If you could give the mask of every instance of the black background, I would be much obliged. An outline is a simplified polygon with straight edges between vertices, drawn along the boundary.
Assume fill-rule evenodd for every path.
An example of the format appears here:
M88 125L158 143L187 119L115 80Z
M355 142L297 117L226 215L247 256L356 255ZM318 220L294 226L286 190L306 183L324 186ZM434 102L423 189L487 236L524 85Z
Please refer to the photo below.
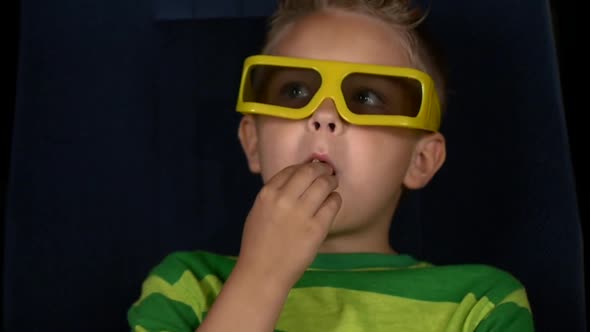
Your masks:
M585 96L587 101L588 91L581 91L586 85L586 70L589 58L585 58L582 52L582 45L587 38L581 30L582 11L568 2L554 0L550 2L553 15L554 30L558 56L565 114L567 122L572 159L577 188L579 211L582 223L583 235L587 232L586 222L589 217L586 198L588 191L588 163L585 159L584 151L589 151L585 146L583 113L590 107L581 100ZM10 7L6 7L4 14L5 34L2 58L6 66L3 76L7 78L7 83L4 90L7 96L1 109L0 124L0 150L2 154L0 161L0 212L2 216L0 223L2 232L0 237L2 252L0 263L3 268L3 253L5 196L10 166L10 152L13 122L14 118L17 80L20 2L15 0Z
M583 35L582 12L568 2L555 0L550 1L553 15L554 30L557 48L557 54L559 62L563 100L568 129L570 149L576 182L579 210L584 241L587 246L588 221L590 217L590 211L588 207L588 177L589 164L587 154L589 150L586 144L587 138L584 134L584 121L588 116L583 114L588 108L583 102L583 96L588 95L588 91L583 91L583 87L588 86L584 83L584 79L588 73L588 65L582 61L588 61L587 51L581 51L588 48L583 46L583 40L587 40ZM588 255L584 256L586 276L587 275ZM588 307L588 293L586 289L586 303Z

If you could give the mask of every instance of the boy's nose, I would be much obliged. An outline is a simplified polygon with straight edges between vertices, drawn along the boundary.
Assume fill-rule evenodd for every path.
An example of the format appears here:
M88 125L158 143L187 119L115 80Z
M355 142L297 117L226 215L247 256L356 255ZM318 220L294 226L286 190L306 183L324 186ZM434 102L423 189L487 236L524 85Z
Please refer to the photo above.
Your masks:
M308 120L308 129L313 132L321 132L323 131L338 135L342 132L343 128L343 122L340 116L332 99L326 98L314 112Z

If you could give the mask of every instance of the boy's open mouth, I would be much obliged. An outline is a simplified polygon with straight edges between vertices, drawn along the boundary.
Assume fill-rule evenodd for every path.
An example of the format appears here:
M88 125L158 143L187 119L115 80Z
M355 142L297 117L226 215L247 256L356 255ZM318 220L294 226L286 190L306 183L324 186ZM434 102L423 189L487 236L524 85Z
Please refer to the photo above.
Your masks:
M333 171L332 175L336 175L337 172L336 169L333 164L330 160L327 155L317 154L313 154L308 160L308 162L320 162L328 164L331 168L332 166Z

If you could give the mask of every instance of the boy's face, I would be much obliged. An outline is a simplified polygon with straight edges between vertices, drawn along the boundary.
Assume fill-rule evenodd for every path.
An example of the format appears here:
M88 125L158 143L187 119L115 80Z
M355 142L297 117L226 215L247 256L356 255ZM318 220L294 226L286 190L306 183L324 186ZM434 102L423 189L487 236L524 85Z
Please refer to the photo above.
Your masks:
M240 137L252 172L261 173L264 182L286 167L308 161L315 155L321 155L328 159L335 169L339 184L337 191L341 195L343 203L329 236L352 234L364 234L369 238L377 232L387 231L403 186L416 189L424 186L444 161L444 140L439 133L430 134L402 128L351 125L340 117L332 101L327 98L309 118L302 120L289 120L265 116L245 116L240 126ZM280 33L272 51L273 55L385 65L412 67L403 37L384 23L364 15L334 11L312 14L299 20Z

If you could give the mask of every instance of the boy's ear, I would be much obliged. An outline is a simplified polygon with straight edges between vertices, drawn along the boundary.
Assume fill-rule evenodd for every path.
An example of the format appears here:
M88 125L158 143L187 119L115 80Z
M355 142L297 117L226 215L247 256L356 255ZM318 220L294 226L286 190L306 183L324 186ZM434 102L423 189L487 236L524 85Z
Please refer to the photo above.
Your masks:
M252 173L260 173L261 169L260 164L258 146L258 137L256 125L256 120L253 116L249 115L244 115L241 120L239 125L238 134L239 139L247 160L249 168Z
M445 140L442 134L437 132L428 134L420 138L415 147L413 156L404 178L404 185L409 189L418 189L424 187L432 178L440 168L446 159L446 147Z

